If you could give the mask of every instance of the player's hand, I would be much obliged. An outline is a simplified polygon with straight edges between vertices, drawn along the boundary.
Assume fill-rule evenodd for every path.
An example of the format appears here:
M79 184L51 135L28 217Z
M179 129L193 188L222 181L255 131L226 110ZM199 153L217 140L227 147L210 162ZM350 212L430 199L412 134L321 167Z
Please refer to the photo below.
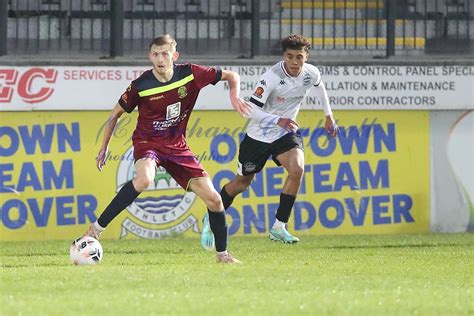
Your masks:
M326 116L325 124L325 128L328 137L335 137L339 132L339 128L333 118L332 114Z
M96 166L99 171L101 171L103 167L104 167L106 163L106 159L108 150L107 148L100 150L96 157Z
M295 132L298 130L299 126L297 122L292 120L293 119L285 118L279 118L277 125L286 130L290 132Z
M252 108L252 107L249 103L237 96L231 96L231 103L234 109L243 117L248 117L249 114Z

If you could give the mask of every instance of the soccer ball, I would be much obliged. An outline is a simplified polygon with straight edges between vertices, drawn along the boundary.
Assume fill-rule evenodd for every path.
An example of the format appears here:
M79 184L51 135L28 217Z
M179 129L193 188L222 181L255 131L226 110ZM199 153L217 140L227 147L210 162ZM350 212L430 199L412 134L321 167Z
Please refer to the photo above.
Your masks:
M70 248L70 258L73 263L77 265L94 265L98 263L102 260L103 256L103 250L101 245L99 241L93 237L85 236L86 237L81 237L73 241Z

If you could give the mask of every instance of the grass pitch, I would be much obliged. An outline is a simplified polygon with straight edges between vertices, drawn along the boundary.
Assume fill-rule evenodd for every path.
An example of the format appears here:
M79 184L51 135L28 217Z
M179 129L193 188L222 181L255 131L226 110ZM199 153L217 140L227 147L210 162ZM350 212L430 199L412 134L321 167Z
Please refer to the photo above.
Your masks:
M0 242L1 274L0 295L0 315L70 315L74 314L153 315L294 315L298 314L327 315L474 315L474 234L432 235L338 236L304 236L298 245L285 245L272 242L262 237L231 237L230 249L235 256L243 261L243 265L229 265L215 264L214 253L201 250L198 239L179 237L162 240L143 240L101 241L106 255L98 266L74 266L68 261L69 241L33 242Z

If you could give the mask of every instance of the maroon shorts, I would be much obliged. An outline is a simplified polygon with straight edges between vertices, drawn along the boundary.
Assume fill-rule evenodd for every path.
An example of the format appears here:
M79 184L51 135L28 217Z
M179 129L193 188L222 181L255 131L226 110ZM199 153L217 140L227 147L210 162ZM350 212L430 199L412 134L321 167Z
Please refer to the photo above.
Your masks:
M162 145L158 145L149 142L145 143L136 142L138 143L134 143L134 158L135 162L140 159L145 158L153 158L158 166L162 166L175 180L183 189L187 190L189 185L189 181L194 178L204 177L208 177L208 173L204 169L195 156L189 149L179 149L179 150L167 148Z

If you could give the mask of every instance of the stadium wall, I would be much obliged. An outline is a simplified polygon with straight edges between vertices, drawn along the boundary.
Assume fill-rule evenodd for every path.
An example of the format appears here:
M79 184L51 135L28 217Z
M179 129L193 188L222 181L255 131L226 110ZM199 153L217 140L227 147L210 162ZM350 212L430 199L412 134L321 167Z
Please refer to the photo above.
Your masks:
M345 65L329 64L321 68L342 133L335 139L327 139L323 131L323 116L316 98L309 95L299 116L299 121L305 141L305 178L288 228L298 234L370 234L427 232L431 231L458 232L474 227L473 194L474 121L473 117L474 99L472 88L474 69L473 65L375 65L365 64ZM96 218L122 184L133 177L130 140L137 114L127 115L115 131L105 169L100 173L96 171L94 158L100 144L107 113L131 80L148 67L139 66L66 66L48 65L29 67L7 65L0 69L2 79L0 129L0 191L1 211L0 240L70 239L82 233L90 222ZM192 194L180 189L164 170L159 170L153 186L115 220L105 234L104 238L157 238L178 234L192 235L198 233L198 223L205 210L205 205ZM222 83L203 91L186 132L191 147L210 174L217 189L234 175L237 164L238 144L247 122L229 109L227 87ZM266 235L275 212L284 177L284 171L270 162L249 189L240 197L228 211L230 235ZM242 95L249 97L259 76L268 68L268 64L252 65L225 65L221 67L238 71L242 78Z

